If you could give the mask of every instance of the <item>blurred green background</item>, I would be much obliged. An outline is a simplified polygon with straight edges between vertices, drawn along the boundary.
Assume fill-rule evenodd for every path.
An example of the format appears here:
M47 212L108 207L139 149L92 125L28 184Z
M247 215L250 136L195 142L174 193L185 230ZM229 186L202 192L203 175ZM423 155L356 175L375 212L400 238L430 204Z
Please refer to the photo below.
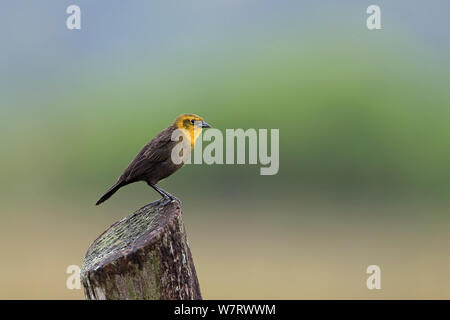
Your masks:
M1 216L0 233L0 299L83 299L83 291L66 289L66 267L80 264L89 245L108 226L143 205L157 199L159 195L142 183L126 186L99 208L93 204L113 182L145 143L183 112L197 113L216 128L280 128L280 172L274 176L259 176L259 165L189 165L160 184L183 201L184 218L204 298L341 299L450 298L449 202L450 180L450 23L446 15L450 9L449 2L401 1L378 1L382 11L382 30L369 31L366 27L368 1L304 1L194 1L190 2L50 1L4 1L0 6L0 212ZM70 31L65 28L66 9L72 3L82 7L82 30ZM367 290L365 269L373 263L382 267L382 290Z

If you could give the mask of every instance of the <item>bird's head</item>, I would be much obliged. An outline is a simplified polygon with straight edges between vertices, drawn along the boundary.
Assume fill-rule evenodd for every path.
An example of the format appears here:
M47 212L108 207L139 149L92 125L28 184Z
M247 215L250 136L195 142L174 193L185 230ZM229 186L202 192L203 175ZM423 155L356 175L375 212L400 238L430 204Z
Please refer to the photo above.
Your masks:
M197 139L203 128L210 128L210 125L204 121L202 117L194 114L187 113L179 116L175 120L174 124L176 128L182 130L185 136L190 139L191 145L193 147L196 139Z

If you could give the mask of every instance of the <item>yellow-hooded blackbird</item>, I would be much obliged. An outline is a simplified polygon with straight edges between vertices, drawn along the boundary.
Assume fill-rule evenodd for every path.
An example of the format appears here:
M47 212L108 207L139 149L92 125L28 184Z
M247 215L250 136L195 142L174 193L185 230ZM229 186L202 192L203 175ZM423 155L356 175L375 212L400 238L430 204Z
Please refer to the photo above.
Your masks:
M173 147L181 141L172 141L172 133L179 128L188 142L189 140L192 148L202 128L211 128L201 117L194 114L182 114L176 118L173 124L161 132L145 145L125 170L114 185L97 201L96 206L110 198L114 193L122 187L131 183L139 181L144 181L155 190L164 198L172 200L180 201L175 197L156 185L159 181L169 176L182 167L184 163L174 164L171 157Z

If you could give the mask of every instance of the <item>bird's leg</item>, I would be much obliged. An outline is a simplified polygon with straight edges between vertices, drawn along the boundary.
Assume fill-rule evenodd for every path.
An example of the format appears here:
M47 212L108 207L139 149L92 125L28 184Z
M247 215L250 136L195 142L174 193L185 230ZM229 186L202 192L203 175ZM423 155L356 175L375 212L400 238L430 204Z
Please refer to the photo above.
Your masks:
M181 201L176 197L159 187L160 186L154 185L154 187L158 189L160 193L162 193L167 197L172 200L174 200L180 203L181 205Z
M147 183L147 184L160 194L162 197L161 201L163 201L162 204L165 205L172 200L162 191L164 190L160 190L160 188L155 185L148 182Z
M164 198L172 200L175 200L181 204L181 201L177 198L161 188L155 184L148 183L149 187L150 186L156 191Z
M147 184L160 194L163 198L166 198L167 196L164 192L163 193L161 189L160 191L160 188L155 185L151 183L147 182Z

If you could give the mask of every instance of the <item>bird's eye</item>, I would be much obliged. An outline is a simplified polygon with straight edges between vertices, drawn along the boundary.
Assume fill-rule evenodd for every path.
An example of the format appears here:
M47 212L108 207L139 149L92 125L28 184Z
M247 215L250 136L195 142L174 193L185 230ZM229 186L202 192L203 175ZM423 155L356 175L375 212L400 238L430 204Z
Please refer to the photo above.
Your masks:
M194 124L195 122L195 120L193 119L191 119L191 123Z

